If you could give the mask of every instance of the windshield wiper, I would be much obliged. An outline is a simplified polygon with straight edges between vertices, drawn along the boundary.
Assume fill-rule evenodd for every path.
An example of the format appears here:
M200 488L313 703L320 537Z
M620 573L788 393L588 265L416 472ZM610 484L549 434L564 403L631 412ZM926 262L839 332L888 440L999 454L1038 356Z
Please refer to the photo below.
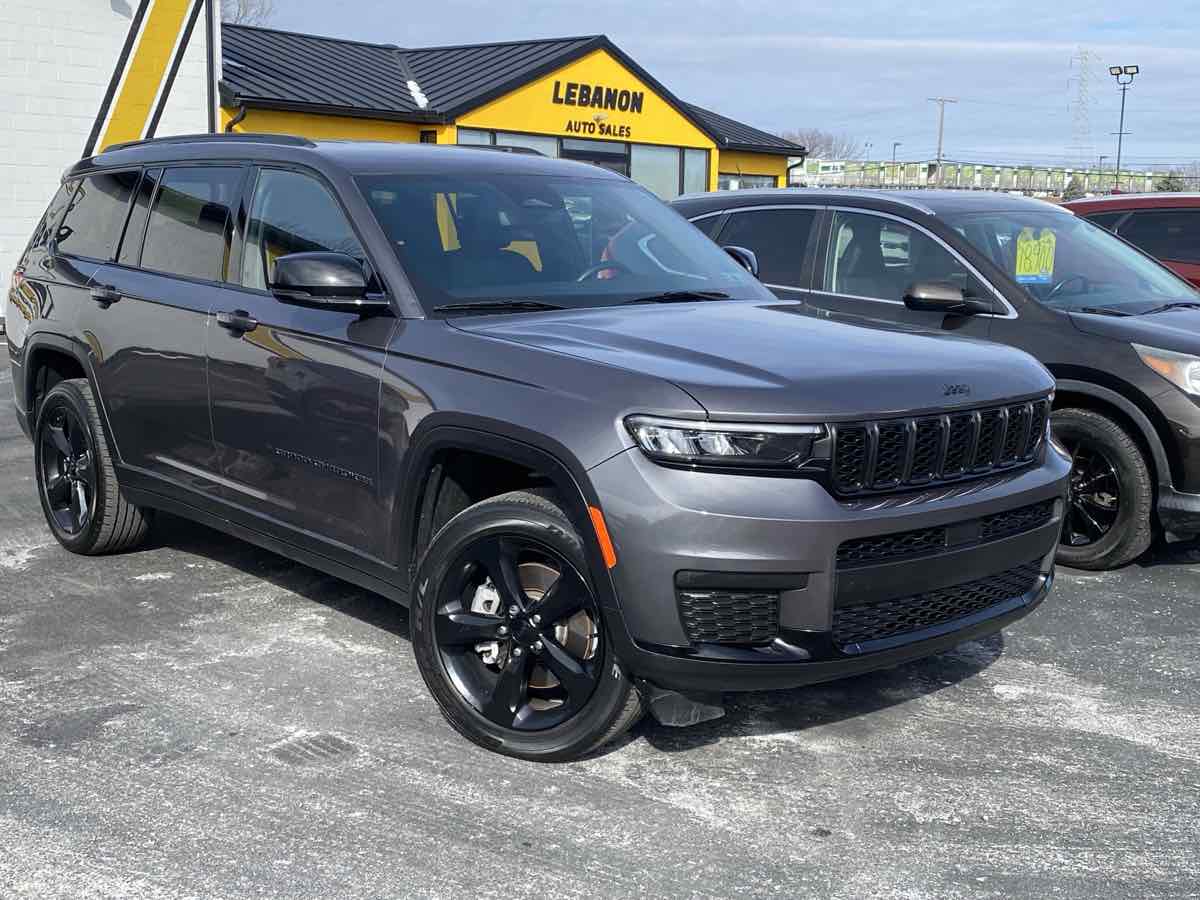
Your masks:
M625 304L664 303L702 301L731 299L731 295L721 291L691 290L674 290L624 301Z
M1140 315L1147 315L1175 309L1200 309L1200 302L1192 301L1177 301L1163 304L1140 313Z
M1086 306L1078 308L1076 311L1089 314L1094 314L1121 317L1131 316L1132 314L1112 308Z
M507 300L473 301L435 306L432 311L439 312L504 311L512 311L517 312L526 311L562 310L568 307L540 301L511 299Z

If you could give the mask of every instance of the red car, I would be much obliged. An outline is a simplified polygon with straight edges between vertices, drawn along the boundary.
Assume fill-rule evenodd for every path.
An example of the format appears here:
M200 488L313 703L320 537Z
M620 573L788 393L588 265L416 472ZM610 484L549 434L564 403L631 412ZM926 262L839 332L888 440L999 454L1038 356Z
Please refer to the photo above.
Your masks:
M1200 194L1164 193L1150 194L1126 194L1068 202L1063 205L1078 215L1106 228L1158 259L1192 284L1200 286Z

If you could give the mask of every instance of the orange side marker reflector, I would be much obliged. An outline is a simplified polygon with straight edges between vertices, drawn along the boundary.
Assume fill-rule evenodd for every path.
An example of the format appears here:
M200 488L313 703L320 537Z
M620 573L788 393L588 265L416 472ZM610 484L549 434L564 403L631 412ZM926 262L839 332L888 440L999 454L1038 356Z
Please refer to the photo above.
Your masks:
M610 569L615 567L617 561L615 552L601 509L590 505L588 509L595 533L599 543L606 566Z

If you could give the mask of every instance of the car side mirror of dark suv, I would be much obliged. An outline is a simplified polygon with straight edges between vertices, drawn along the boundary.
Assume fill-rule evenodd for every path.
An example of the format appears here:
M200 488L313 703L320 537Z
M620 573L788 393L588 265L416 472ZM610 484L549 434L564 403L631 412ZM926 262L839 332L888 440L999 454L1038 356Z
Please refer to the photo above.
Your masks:
M906 289L903 300L909 309L942 313L946 315L961 315L965 316L994 313L996 308L987 300L969 296L957 284L941 281L923 281L913 283Z
M744 247L729 245L725 245L722 249L736 262L748 271L753 276L757 277L759 272L759 267L756 254L752 251Z
M326 251L308 251L280 256L275 262L273 280L270 286L272 293L283 302L320 308L365 312L388 307L388 301L381 295L370 292L362 264L348 254Z

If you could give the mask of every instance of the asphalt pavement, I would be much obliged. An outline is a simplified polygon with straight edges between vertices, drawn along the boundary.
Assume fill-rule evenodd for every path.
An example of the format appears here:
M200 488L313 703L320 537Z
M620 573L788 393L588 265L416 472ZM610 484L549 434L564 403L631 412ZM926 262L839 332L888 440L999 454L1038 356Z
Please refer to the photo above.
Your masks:
M1197 897L1200 883L1200 547L1176 545L1118 573L1060 572L1055 592L1041 609L1004 633L901 668L801 690L729 697L726 719L681 731L644 721L622 740L576 764L534 765L477 750L445 725L416 671L404 610L377 596L195 524L163 516L147 549L117 557L79 558L58 547L44 524L35 492L31 449L11 414L8 360L0 355L0 898L428 897L1062 897Z

